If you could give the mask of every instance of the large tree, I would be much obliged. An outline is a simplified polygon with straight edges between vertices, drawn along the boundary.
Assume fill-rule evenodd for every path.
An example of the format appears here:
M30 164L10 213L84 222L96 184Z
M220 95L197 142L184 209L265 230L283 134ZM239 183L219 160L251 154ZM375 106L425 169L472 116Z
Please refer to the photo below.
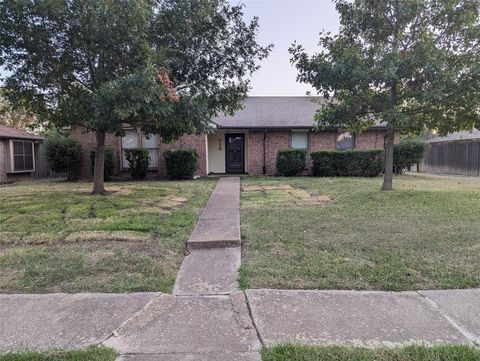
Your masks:
M232 113L240 107L249 87L248 76L258 68L258 61L267 56L272 46L263 47L257 43L258 20L254 18L249 24L242 20L242 5L232 6L225 0L1 0L0 5L0 65L8 69L5 85L9 99L15 104L33 111L43 121L56 126L81 126L96 135L96 152L93 193L105 193L103 180L105 138L107 133L123 135L122 124L126 123L137 127L150 134L160 134L164 141L171 141L186 133L200 132L208 128L210 119L220 112Z
M339 13L341 26L338 35L322 32L320 36L320 52L312 56L308 55L302 46L294 43L290 49L292 60L299 72L298 80L312 85L318 93L332 100L316 116L319 127L337 126L360 132L380 120L387 128L385 140L385 171L382 190L392 190L394 130L417 132L426 128L435 129L443 133L480 125L480 29L479 16L480 2L476 0L335 0L336 8Z

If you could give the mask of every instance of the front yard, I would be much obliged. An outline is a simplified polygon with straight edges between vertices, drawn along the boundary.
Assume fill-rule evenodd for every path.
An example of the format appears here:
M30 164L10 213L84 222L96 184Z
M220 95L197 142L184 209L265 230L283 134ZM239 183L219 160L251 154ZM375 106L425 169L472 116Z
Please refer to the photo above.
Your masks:
M106 197L89 195L91 183L70 183L54 181L23 182L0 188L0 293L22 292L29 293L64 292L98 292L171 291L179 267L184 257L185 243L215 184L214 180L205 180L174 182L131 182L107 183L107 189L115 193Z
M403 290L480 287L480 180L476 178L444 177L411 174L395 178L395 191L391 193L380 192L381 178L259 178L247 177L242 180L241 212L243 253L240 282L243 288L332 289Z

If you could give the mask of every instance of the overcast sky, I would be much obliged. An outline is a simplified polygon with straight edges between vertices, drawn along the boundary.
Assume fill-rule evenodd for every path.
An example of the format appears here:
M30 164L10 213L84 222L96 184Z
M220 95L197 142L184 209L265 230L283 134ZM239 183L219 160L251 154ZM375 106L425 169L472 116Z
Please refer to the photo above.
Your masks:
M269 57L260 63L262 67L252 78L252 89L249 95L305 95L306 91L312 90L308 85L296 83L296 69L289 63L290 55L287 50L291 44L295 40L306 48L309 53L314 53L318 48L319 32L323 30L337 33L339 28L339 19L333 3L329 0L230 0L231 4L245 3L244 11L246 21L257 15L260 23L259 42L265 44L273 43L275 47Z

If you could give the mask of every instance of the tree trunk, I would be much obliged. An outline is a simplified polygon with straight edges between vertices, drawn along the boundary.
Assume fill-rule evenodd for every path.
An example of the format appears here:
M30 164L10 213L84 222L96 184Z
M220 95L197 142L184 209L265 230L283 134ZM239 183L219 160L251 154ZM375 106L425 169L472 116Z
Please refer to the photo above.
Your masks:
M381 187L382 191L392 191L393 187L393 159L394 137L394 129L390 126L388 126L387 131L385 138L385 162L384 160L385 169L382 188Z
M105 151L104 153L105 147L105 143L106 133L103 131L96 131L96 149L95 153L94 176L94 188L91 194L98 194L103 195L107 194L104 187L104 173Z

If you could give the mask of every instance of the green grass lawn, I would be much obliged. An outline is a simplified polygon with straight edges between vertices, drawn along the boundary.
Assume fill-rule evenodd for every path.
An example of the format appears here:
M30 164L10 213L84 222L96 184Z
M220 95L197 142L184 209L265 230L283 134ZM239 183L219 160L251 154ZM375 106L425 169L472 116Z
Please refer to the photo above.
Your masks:
M394 192L380 192L381 178L261 178L247 177L242 179L241 211L243 255L240 279L242 287L249 288L403 290L480 287L480 178L443 177L411 174L395 178ZM258 185L291 185L293 189L259 190ZM327 195L333 200L330 204L320 204L318 196Z
M446 345L434 347L416 346L411 346L400 348L386 348L376 349L341 347L335 346L323 347L288 345L282 345L276 347L262 350L262 361L480 361L480 350L467 346Z
M93 346L82 350L70 351L62 351L64 350L45 352L26 352L18 353L0 354L0 361L115 361L116 353L114 350L102 347Z
M83 291L102 292L171 291L179 267L184 257L185 243L215 184L214 180L171 182L156 181L107 183L107 189L115 192L108 196L90 196L91 184L50 181L21 182L0 188L0 292L21 292L32 293L55 292L79 292Z

